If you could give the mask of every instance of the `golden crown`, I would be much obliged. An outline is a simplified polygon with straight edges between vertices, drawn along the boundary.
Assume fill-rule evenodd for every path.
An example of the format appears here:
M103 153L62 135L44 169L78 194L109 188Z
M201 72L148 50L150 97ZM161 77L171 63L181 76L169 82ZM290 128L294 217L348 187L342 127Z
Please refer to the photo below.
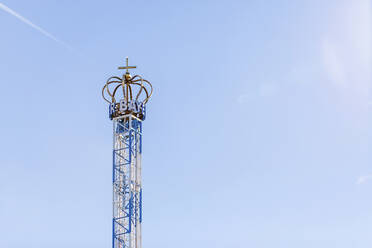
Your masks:
M126 69L126 73L121 77L113 76L108 79L106 83L102 89L102 96L106 102L110 103L110 119L117 117L128 114L133 114L139 118L144 120L145 104L147 103L153 92L153 88L150 82L144 79L140 75L131 76L128 69L133 69L137 66L128 66L128 58L126 58L126 66L122 67L118 67L118 69ZM119 99L119 102L116 100Z

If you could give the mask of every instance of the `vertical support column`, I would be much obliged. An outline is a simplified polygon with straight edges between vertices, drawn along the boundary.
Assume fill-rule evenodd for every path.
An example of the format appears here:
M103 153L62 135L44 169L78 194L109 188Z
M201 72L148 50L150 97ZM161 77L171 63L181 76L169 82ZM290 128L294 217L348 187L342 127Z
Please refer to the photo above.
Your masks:
M113 120L113 135L114 139L113 146L113 241L113 248L141 248L142 196L141 169L142 121L131 115L129 115Z
M136 162L137 167L136 168L136 183L135 181L136 189L136 226L136 248L141 248L142 246L141 230L142 214L142 166L141 162L142 144L142 122L138 121L137 120L136 135L136 142L135 146Z

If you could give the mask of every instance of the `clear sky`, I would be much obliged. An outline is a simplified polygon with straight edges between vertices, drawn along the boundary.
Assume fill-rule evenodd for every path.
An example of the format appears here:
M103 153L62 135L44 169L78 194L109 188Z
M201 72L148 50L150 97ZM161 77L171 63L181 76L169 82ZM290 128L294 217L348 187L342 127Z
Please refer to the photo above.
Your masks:
M112 129L106 103L101 99L100 90L109 76L120 75L117 66L123 65L126 56L130 56L130 63L139 67L134 71L152 82L156 91L148 105L148 116L144 123L143 164L144 198L143 248L189 247L282 248L370 248L372 244L372 156L369 151L372 144L372 99L371 95L372 41L372 19L371 0L240 1L223 0L155 1L82 1L0 0L0 83L0 122L0 248L76 248L80 247L101 248L111 246L111 167Z

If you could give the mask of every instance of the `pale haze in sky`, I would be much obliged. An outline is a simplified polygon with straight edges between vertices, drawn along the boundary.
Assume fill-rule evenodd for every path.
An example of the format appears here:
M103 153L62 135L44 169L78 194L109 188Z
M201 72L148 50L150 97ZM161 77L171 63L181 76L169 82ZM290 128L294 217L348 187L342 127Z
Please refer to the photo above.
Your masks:
M111 212L112 188L111 173L112 124L108 117L108 107L101 97L101 89L108 77L121 74L116 67L124 65L127 55L136 72L152 82L155 92L147 107L147 118L143 124L143 247L160 248L170 247L305 248L370 248L372 244L372 156L370 152L372 145L372 4L370 0L238 1L168 1L50 1L0 0L0 79L1 83L0 100L1 121L0 136L0 248L73 248L82 247L99 248L111 246Z

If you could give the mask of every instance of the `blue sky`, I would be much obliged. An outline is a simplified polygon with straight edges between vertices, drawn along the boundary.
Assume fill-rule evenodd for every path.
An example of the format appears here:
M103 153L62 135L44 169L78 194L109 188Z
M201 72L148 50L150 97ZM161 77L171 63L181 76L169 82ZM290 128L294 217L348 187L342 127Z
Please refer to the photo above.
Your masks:
M12 248L111 247L111 123L107 116L107 104L101 99L100 90L108 77L121 73L115 69L129 56L130 63L139 66L135 71L151 81L156 90L148 105L148 115L144 125L143 161L144 203L143 247L201 247L310 248L314 247L369 248L372 244L372 158L369 152L371 146L372 22L371 2L367 0L343 1L224 1L40 1L2 0L0 6L1 49L0 64L1 89L0 94L1 125L0 132L0 247ZM19 14L21 19L6 11L4 5Z

